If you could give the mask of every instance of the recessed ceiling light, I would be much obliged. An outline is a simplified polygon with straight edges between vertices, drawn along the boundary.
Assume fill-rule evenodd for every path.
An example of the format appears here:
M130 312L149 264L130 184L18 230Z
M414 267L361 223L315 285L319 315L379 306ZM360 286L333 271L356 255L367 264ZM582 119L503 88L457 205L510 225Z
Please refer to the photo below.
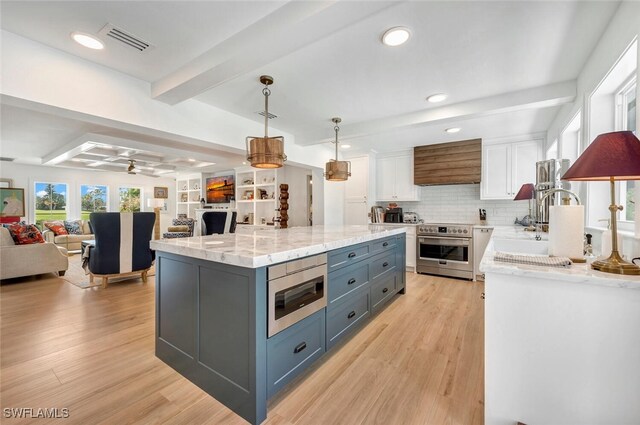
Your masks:
M342 147L340 148L347 149L351 148L351 145L347 144L346 144L339 145Z
M462 129L458 127L451 127L453 128L449 128L445 129L445 132L450 133L456 133L460 131Z
M446 94L442 93L438 93L430 96L425 99L431 103L436 103L441 102L447 99L448 96Z
M389 29L383 34L382 39L383 44L394 47L404 44L409 39L411 34L408 28L402 27L394 27Z
M196 160L197 159L189 158L188 157L188 161L191 162L195 162Z
M242 165L246 165L247 164L245 160L244 162L243 160Z
M72 32L71 36L73 40L85 47L96 50L100 50L104 48L104 43L97 38L91 35L85 33L77 32Z

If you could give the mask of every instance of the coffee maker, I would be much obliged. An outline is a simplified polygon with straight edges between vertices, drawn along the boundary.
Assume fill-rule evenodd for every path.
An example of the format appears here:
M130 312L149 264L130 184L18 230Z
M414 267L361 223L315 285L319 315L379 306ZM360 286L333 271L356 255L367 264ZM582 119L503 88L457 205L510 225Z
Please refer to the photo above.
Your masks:
M386 223L403 223L403 212L402 208L395 207L397 208L387 208L385 212L384 221Z

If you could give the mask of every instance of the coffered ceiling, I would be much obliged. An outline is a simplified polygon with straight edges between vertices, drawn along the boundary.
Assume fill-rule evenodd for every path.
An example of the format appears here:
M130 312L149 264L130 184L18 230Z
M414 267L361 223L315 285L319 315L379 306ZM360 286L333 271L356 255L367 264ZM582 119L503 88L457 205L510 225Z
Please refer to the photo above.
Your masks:
M321 144L333 138L332 116L342 116L340 138L352 145L352 152L387 151L461 139L501 137L546 131L560 107L575 98L575 80L620 3L615 1L267 1L130 2L92 1L54 2L2 1L1 28L151 83L150 97L171 106L193 99L259 122L263 101L258 76L265 73L274 77L269 111L278 116L269 124L294 135L297 145ZM150 43L153 47L142 53L107 37L103 51L88 50L74 43L68 35L75 30L97 35L108 22ZM388 47L379 42L383 32L392 26L405 26L411 30L411 38L404 46ZM78 123L69 123L66 137L61 130L59 139L96 131ZM446 93L448 97L443 103L431 104L424 99L433 93ZM443 132L445 127L462 127L460 132L454 135ZM54 153L61 146L42 147Z

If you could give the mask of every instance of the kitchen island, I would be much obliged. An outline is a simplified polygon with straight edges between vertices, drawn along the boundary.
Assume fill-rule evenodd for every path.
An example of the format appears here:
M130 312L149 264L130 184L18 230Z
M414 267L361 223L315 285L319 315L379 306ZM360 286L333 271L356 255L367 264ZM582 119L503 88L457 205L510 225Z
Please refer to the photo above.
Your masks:
M239 233L152 241L150 246L157 252L156 269L156 356L252 424L258 424L265 420L267 400L324 354L345 340L385 306L396 294L405 292L405 229L376 226L314 226L251 232L244 229ZM310 298L281 310L309 311L306 315L293 321L282 320L277 328L272 310L288 303L287 298L299 296L301 292L295 288L289 294L275 291L272 283L297 274L310 276L301 279Z
M640 277L615 275L592 270L588 264L576 264L562 268L504 263L493 260L496 251L526 254L547 255L547 240L535 241L535 233L512 227L496 226L479 268L485 273L485 424L490 425L505 425L520 422L530 424L542 423L593 424L640 424L640 283Z

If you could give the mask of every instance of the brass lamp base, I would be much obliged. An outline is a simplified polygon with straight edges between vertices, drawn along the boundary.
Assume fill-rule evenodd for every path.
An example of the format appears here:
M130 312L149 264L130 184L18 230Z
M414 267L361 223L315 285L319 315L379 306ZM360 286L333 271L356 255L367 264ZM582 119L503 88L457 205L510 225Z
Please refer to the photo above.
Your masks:
M640 275L640 267L632 263L623 260L615 249L607 259L594 261L591 265L592 269L608 273L626 275Z

